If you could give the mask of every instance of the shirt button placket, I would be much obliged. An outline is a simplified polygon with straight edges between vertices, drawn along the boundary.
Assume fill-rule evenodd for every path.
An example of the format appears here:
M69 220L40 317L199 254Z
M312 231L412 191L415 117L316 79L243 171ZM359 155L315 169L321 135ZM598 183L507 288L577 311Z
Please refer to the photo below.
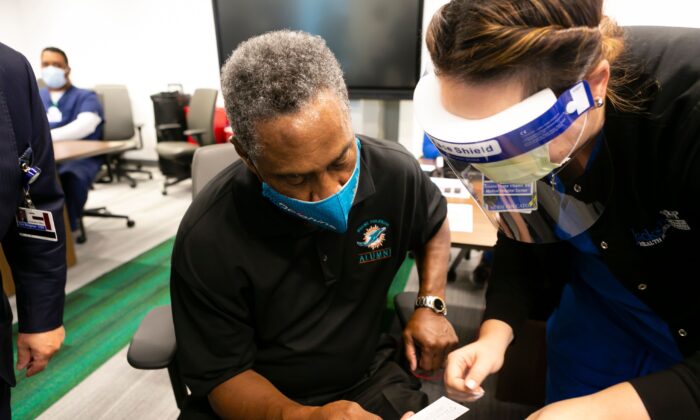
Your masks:
M678 330L678 335L681 337L686 337L687 335L687 331L684 329L682 328Z
M601 249L605 250L609 249L607 248L609 247L607 242L605 241L601 241L600 244Z
M647 288L647 284L643 283L639 283L641 284L638 284L637 289L641 291L645 291Z

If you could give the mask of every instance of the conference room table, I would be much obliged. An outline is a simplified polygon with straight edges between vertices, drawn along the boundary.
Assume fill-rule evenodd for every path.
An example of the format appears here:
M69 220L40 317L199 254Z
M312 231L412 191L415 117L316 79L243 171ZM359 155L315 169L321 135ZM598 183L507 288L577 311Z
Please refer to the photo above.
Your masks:
M72 160L123 152L133 148L133 143L130 141L97 141L75 140L67 140L53 143L54 154L55 162L58 164ZM11 271L0 246L0 271L2 274L2 281L6 294L10 295L14 293L14 284L12 280ZM74 266L77 262L74 243L70 229L66 229L66 258L68 267ZM64 220L65 226L69 226L67 213L64 208Z

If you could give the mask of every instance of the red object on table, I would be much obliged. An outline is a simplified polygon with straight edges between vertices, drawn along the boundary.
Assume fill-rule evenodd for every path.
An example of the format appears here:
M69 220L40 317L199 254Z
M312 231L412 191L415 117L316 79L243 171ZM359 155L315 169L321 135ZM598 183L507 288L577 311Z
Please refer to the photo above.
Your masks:
M225 131L225 128L230 125L226 116L225 109L217 107L214 113L213 126L215 143L224 143L228 141L228 135ZM194 144L197 144L196 140L191 136L188 136L187 142ZM185 118L189 110L189 106L185 106L184 108Z

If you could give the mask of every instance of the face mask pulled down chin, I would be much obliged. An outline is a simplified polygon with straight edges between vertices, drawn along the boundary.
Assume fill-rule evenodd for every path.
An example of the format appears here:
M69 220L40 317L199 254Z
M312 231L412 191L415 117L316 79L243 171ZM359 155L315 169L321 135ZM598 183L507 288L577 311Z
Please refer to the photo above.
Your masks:
M572 147L568 155L560 163L552 162L549 148L553 142L547 143L528 152L518 156L508 159L491 163L471 164L479 171L492 181L503 184L527 184L535 182L543 178L549 174L565 165L569 160L571 155L576 149L584 133L587 122L587 114L584 114L584 121L577 138Z
M54 66L47 66L42 71L42 79L50 89L59 89L66 84L65 70Z

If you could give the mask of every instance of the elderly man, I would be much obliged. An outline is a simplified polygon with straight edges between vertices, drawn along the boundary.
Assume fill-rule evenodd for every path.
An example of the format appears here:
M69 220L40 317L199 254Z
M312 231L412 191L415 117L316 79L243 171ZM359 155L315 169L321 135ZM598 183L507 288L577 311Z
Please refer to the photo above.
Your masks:
M186 383L203 412L230 418L397 418L428 403L418 381L394 361L392 348L380 334L380 322L389 286L409 250L416 252L420 281L418 308L404 331L405 352L412 369L441 369L445 356L458 340L445 316L444 295L450 242L445 199L420 169L414 158L397 144L352 134L347 93L339 64L321 38L298 32L272 32L244 42L234 52L222 69L222 85L228 113L235 135L232 141L243 160L228 167L198 196L181 223L172 259L171 291L179 361ZM196 403L183 411L186 418L196 407Z

